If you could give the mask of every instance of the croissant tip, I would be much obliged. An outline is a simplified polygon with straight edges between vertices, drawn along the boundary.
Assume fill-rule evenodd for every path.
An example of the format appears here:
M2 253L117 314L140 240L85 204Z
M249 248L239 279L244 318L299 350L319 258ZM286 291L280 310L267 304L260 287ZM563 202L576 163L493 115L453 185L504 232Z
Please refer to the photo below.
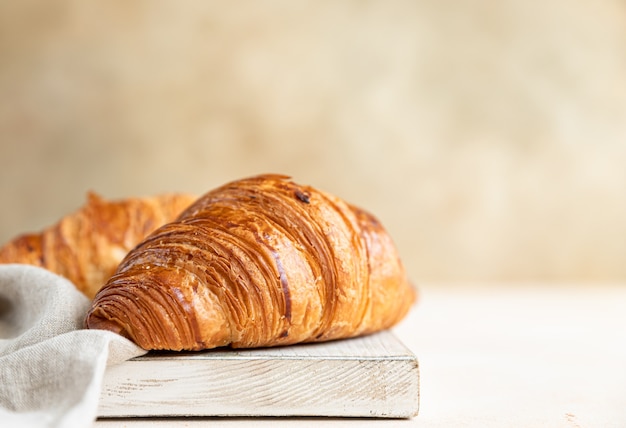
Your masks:
M119 323L112 320L102 314L98 314L98 308L88 314L85 320L85 326L87 329L100 330L107 330L127 338L129 337L126 331Z
M101 195L96 192L90 189L87 193L86 198L88 203L99 203L103 201L103 199Z

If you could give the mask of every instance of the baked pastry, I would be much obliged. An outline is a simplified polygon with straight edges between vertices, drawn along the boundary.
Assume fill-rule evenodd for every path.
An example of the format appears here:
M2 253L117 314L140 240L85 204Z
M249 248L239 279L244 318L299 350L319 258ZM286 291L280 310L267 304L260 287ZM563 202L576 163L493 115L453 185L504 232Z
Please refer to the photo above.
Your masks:
M416 296L390 238L381 225L372 215L333 196L308 186L301 186L280 175L262 175L229 183L206 194L185 210L177 220L158 229L126 256L116 273L96 295L86 319L87 328L111 330L128 338L146 350L198 350L224 346L238 348L261 347L330 340L366 334L391 327L405 316Z
M108 201L93 193L89 193L86 204L75 212L62 218L58 223L44 230L40 233L27 234L17 237L0 248L0 263L22 263L42 267L68 278L83 294L92 299L98 290L115 271L119 263L129 251L155 229L173 220L197 198L187 194L166 194L150 197Z

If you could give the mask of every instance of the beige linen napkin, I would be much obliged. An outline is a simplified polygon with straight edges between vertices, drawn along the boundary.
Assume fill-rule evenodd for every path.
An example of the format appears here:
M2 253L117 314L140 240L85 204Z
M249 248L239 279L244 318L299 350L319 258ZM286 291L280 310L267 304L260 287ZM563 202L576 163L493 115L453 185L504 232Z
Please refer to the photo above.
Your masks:
M83 321L90 303L68 280L43 269L30 266L13 264L0 266L0 419L2 427L90 427L96 418L101 385L106 367L146 353L127 339L110 332L83 329Z

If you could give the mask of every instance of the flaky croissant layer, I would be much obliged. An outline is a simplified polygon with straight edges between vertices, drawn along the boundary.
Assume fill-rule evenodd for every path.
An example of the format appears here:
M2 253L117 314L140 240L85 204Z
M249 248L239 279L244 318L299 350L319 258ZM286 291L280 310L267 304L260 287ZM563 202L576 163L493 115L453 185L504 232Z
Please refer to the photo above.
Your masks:
M86 318L86 325L91 328L112 330L129 338L145 349L178 350L198 350L230 345L237 348L273 346L353 337L389 328L403 318L416 298L391 239L382 226L372 215L333 196L308 186L301 186L280 175L263 175L232 182L207 193L181 214L177 220L158 229L126 256L116 273L98 293Z
M38 233L25 234L17 237L0 248L0 263L16 263L36 265L68 278L84 294L91 299L116 270L118 265L127 253L150 233L159 227L172 221L198 197L189 194L175 193L116 200L107 200L94 193L89 193L86 203L76 211L63 217L55 224Z

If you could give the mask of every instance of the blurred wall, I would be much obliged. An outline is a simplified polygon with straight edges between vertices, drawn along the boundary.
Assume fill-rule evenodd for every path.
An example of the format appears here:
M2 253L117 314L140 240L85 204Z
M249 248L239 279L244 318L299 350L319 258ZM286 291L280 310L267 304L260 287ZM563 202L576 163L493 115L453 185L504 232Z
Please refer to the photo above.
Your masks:
M263 172L279 172L336 194L375 213L387 227L399 247L412 278L419 281L550 280L626 281L626 2L618 0L526 2L522 0L416 1L320 1L212 2L27 0L0 2L0 240L4 242L19 233L41 229L82 204L89 189L111 198L178 190L202 193L229 180Z

